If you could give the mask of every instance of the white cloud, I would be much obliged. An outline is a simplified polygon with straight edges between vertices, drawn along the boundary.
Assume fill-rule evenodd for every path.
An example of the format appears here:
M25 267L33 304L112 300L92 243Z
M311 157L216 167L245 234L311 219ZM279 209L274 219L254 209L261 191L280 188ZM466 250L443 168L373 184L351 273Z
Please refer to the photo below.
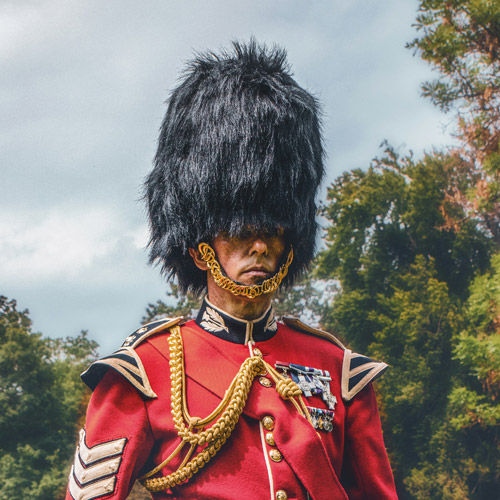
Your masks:
M145 228L135 229L126 228L126 223L110 210L102 207L91 207L88 209L52 210L34 217L31 213L20 214L12 213L0 221L0 282L6 283L16 280L22 280L28 284L47 279L56 279L73 280L84 275L91 268L121 249L121 245L129 245L131 251L144 247L146 240Z

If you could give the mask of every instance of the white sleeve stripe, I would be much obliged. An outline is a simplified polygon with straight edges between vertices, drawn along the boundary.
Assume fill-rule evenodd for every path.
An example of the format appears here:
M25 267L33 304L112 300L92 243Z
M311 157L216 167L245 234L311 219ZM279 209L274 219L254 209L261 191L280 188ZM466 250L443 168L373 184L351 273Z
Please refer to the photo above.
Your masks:
M80 433L79 455L84 465L89 465L105 458L122 454L126 443L126 438L122 438L96 445L90 448L85 444L85 431L83 428Z
M80 487L76 481L74 475L74 468L72 467L69 479L69 492L74 500L92 500L109 494L113 492L115 488L116 476L112 476L108 478L92 483L85 487Z
M120 466L121 460L121 456L119 456L102 461L94 465L84 468L77 452L74 463L74 474L79 484L84 485L89 482L108 476L117 472Z

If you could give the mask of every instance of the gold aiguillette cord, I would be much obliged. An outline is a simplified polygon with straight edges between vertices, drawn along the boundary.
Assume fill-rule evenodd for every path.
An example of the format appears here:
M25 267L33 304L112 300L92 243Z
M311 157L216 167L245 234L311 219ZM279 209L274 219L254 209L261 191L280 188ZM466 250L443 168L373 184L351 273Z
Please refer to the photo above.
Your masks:
M260 353L247 358L242 364L217 408L205 418L191 417L188 411L186 393L183 347L180 327L176 326L171 329L169 338L171 390L171 410L175 428L181 441L174 451L159 465L138 480L149 490L156 492L179 485L188 480L214 457L231 434L244 408L255 376L268 372L276 385L276 389L282 398L291 401L299 413L312 424L311 417L301 396L302 392L296 383L284 377L265 361ZM151 478L170 462L188 444L189 449L175 472L163 477ZM193 456L196 447L204 447Z

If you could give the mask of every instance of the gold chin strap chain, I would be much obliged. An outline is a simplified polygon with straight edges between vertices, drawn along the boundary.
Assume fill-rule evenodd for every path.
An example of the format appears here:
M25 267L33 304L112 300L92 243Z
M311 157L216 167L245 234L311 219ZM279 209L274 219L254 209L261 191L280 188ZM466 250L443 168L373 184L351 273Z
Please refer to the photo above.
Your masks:
M261 354L251 356L244 361L226 392L222 401L212 413L204 418L190 416L187 407L185 376L181 330L178 326L171 328L169 340L171 384L171 407L175 428L182 441L170 456L154 469L138 480L149 490L155 492L176 486L188 480L216 454L231 434L243 410L253 381L256 375L263 374L267 371L276 384L276 389L282 398L291 401L299 413L312 424L309 413L301 397L302 392L296 383L280 374L262 358ZM177 470L167 476L149 479L157 473L177 455L185 445L189 445L189 449ZM192 457L197 447L206 446Z
M204 260L209 268L216 284L220 287L231 292L235 295L242 295L250 298L254 298L263 294L273 292L277 289L288 272L288 269L293 260L293 250L291 247L288 255L287 260L273 276L267 279L258 285L242 285L235 282L228 277L223 275L220 264L216 259L215 251L208 244L201 242L198 247L202 260Z

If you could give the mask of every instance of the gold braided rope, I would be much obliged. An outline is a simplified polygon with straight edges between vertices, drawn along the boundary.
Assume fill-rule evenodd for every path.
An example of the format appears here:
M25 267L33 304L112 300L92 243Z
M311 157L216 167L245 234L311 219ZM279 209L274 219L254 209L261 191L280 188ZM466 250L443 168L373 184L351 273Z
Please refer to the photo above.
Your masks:
M291 401L299 413L312 424L309 413L301 396L302 392L296 383L284 377L265 361L260 353L247 358L243 363L226 392L222 401L212 413L203 419L189 415L187 406L183 347L180 327L176 326L171 329L169 338L171 383L171 408L175 429L182 440L172 454L154 469L138 480L150 491L156 492L176 486L188 480L206 464L220 449L232 432L244 408L255 376L267 371L276 384L276 389L282 398ZM187 443L190 447L181 464L175 472L161 478L150 478L171 461ZM196 447L207 445L192 458L191 457ZM211 427L205 427L216 421Z
M237 296L242 295L252 299L263 294L275 292L288 272L288 269L293 260L293 249L291 247L286 261L272 277L267 279L258 285L246 285L238 284L222 273L221 267L216 258L215 252L209 244L201 242L198 247L202 260L205 261L210 270L216 284L220 287L231 292Z

